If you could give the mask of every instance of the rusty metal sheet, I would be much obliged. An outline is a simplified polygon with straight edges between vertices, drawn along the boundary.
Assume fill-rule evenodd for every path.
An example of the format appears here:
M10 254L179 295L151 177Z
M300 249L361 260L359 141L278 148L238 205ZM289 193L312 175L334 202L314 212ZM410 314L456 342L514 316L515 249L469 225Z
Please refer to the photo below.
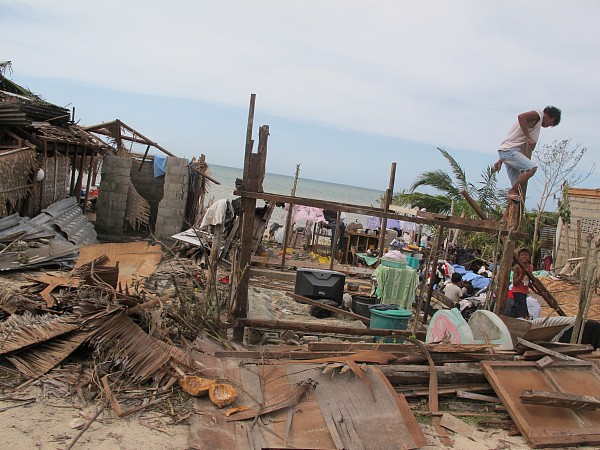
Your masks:
M593 395L600 392L600 369L594 364L576 364L555 361L550 366L540 367L534 362L482 361L480 365L484 374L507 409L511 417L523 435L533 447L564 447L578 445L600 445L600 411L574 410L569 408L526 404L519 399L524 390L539 390L580 395Z

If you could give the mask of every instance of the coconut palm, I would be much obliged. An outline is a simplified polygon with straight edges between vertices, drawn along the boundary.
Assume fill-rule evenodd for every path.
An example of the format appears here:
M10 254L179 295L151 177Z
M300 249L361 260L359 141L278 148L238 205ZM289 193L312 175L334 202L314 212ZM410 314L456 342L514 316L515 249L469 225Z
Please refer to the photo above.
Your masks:
M496 185L496 173L491 166L486 167L481 174L481 180L475 185L467 181L466 173L455 159L445 149L437 148L450 164L450 173L442 170L426 171L418 176L407 191L402 191L394 196L394 204L423 208L430 212L442 214L450 214L467 216L474 216L474 212L461 193L464 190L479 203L482 209L492 217L499 218L498 205L498 193ZM415 191L421 187L430 187L440 192L440 194L432 195Z

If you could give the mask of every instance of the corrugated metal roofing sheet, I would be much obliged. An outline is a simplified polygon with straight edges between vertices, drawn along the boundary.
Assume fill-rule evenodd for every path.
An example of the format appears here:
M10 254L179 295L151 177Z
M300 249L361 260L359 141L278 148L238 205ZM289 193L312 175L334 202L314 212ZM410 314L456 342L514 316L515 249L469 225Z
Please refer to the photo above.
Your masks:
M19 270L50 265L73 265L77 259L80 245L96 243L96 233L94 227L87 219L78 205L75 196L62 200L51 205L33 219L10 216L0 220L0 242L10 243L15 240L32 241L43 237L51 241L43 243L38 242L37 247L29 247L13 251L9 250L0 255L0 271Z

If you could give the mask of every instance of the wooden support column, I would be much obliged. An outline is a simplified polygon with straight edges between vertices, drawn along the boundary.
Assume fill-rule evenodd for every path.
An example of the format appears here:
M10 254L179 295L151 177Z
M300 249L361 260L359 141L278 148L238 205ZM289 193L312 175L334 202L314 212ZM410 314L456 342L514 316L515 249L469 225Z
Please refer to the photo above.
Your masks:
M75 149L73 153L73 155L71 159L71 177L69 191L69 195L73 196L74 194L75 196L75 186L76 176L75 178L76 170L76 159L78 150L78 146L76 145L75 144ZM70 145L66 144L66 153L68 157L69 150L69 146ZM78 194L77 197L78 199Z
M95 154L93 150L91 150L92 152L90 156L90 160L88 169L88 173L86 187L86 194L83 209L84 213L87 209L87 204L89 197L90 190L92 179L92 174L94 158L94 154Z
M435 275L437 269L438 257L440 250L444 229L440 224L436 229L436 234L433 245L431 251L430 262L431 260L430 277L430 283L425 285L426 287L426 304L422 323L424 324L427 322L428 316L429 307L430 307Z
M241 246L239 258L239 268L238 272L240 276L238 284L235 310L235 317L239 319L243 319L247 317L248 309L248 290L249 270L246 270L249 266L251 262L252 244L254 229L254 222L256 203L256 199L246 197L242 196L242 231ZM247 129L242 187L243 191L250 191L250 164L253 146L252 133L254 116L255 102L256 95L251 93ZM244 326L241 325L234 328L233 333L233 340L242 343L244 335Z
M46 183L48 178L48 150L47 141L43 139L43 162L44 178L41 183L40 195L40 199L38 207L40 211L46 206L45 202L47 193L47 187Z
M337 210L336 223L335 229L331 230L332 235L331 240L332 240L331 245L331 254L329 270L333 270L334 262L334 258L338 251L339 246L337 242L340 238L339 234L340 226L339 226L341 218L341 212Z
M83 181L83 177L85 162L87 155L87 147L84 147L82 152L81 159L78 170L78 175L76 184L75 189L75 195L77 199L78 204L81 202L80 195L82 189ZM89 193L87 190L84 202L84 213L85 211L85 204L87 200Z
M54 170L53 191L52 200L48 202L48 205L57 201L58 199L57 191L58 175L58 156L57 145L58 144L54 143Z
M510 279L510 275L512 267L513 256L515 247L515 242L510 231L507 237L503 237L503 251L501 263L496 275L496 300L494 310L493 312L497 315L504 315Z
M286 218L284 234L283 247L281 267L281 270L284 270L287 250L287 246L292 226L291 222L293 211L295 205L292 203L288 203L288 212ZM300 165L298 164L296 167L294 182L291 192L291 198L295 197L297 185L297 181L299 176Z
M386 213L389 212L389 207L391 203L393 195L393 191L395 182L396 163L394 162L391 167L389 185L386 194L384 202L384 210ZM387 227L387 218L383 217L381 221L381 226L379 240L378 244L379 252L379 258L383 255L385 236L386 231Z

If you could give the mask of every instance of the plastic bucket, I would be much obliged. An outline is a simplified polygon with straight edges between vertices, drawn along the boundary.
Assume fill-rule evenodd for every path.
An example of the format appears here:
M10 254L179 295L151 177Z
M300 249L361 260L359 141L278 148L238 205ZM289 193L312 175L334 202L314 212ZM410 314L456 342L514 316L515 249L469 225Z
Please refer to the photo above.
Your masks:
M406 268L407 266L407 261L402 261L394 260L383 258L381 258L381 264L384 266L394 268Z
M417 269L419 265L419 262L420 260L416 258L408 256L407 258L407 262L408 266L414 269Z
M371 317L370 318L370 328L379 329L407 330L408 326L408 322L412 315L410 311L400 308L396 310L381 311L374 309L370 310ZM402 342L402 339L391 337L386 337L382 342L389 343L393 343ZM375 337L375 341L379 341L382 337Z

